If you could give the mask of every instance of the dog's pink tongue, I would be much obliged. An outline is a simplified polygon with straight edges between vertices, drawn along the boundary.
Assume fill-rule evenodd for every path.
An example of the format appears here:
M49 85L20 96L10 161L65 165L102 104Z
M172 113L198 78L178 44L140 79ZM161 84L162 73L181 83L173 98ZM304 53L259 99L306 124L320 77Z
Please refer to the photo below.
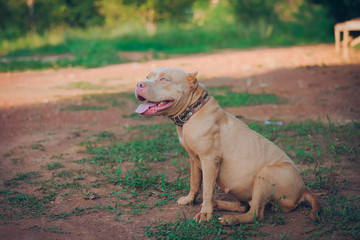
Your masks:
M140 113L140 114L145 112L150 108L156 105L158 103L149 102L145 102L147 103L144 103L138 106L138 107L135 111L136 113Z

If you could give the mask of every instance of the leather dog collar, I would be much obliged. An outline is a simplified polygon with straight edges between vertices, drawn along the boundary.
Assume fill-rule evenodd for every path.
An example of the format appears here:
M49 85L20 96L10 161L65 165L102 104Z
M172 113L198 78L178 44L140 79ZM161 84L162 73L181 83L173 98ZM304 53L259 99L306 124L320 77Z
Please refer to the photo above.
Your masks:
M207 90L205 88L204 90L199 98L194 103L190 105L181 113L177 116L172 118L170 116L169 118L173 121L175 125L179 126L183 126L189 119L209 101L210 97L210 96Z

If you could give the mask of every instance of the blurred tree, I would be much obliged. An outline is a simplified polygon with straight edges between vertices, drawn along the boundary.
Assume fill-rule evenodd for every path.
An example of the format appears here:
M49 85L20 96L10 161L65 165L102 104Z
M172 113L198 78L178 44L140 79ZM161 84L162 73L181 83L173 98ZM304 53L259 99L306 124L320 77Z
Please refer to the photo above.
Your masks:
M105 20L106 25L112 27L119 23L120 22L133 21L137 19L139 13L135 7L127 5L123 3L123 0L99 0L95 3L98 5L100 14L102 15Z
M40 33L53 27L60 26L85 27L103 24L103 17L99 14L98 5L96 4L97 0L59 0L55 1L51 0L0 0L0 37L10 38L25 34L29 32L38 32Z
M64 0L65 9L66 9L63 13L64 22L71 26L80 27L86 27L90 26L103 24L103 17L99 13L99 7L96 0Z
M281 34L285 32L290 35L293 35L294 39L303 37L317 39L327 39L331 34L334 22L327 16L326 8L322 5L316 2L321 0L240 0L229 0L233 7L234 12L239 22L246 24L253 23L257 24L259 28L262 28L264 33L260 38L267 38L273 33Z
M121 22L138 22L144 25L149 33L154 34L157 30L158 22L183 22L187 20L194 14L193 24L202 25L206 22L213 24L232 21L234 17L245 26L252 24L256 27L262 27L267 37L277 27L283 27L287 31L289 26L301 31L310 27L315 32L323 27L332 32L332 24L360 16L360 0L236 0L80 0L0 0L0 38L14 38L32 32L41 33L55 27L63 27L67 26L85 28L90 26L106 24L108 26L113 26ZM231 8L232 12L223 10Z
M330 0L332 1L326 0L311 0L312 2L320 4L324 6L328 9L328 12L329 16L333 18L335 22L341 22L352 19L353 18L360 17L360 0Z
M0 38L4 38L8 37L12 38L20 35L26 32L27 26L28 17L28 12L27 7L25 1L4 0L0 0Z
M129 21L138 19L142 22L146 29L150 34L154 34L157 30L157 23L160 21L183 21L187 19L191 14L191 9L193 4L196 0L100 0L99 3L101 6L101 12L106 19L107 24L113 25L120 21Z
M267 22L271 22L275 20L277 16L276 17L275 10L275 5L280 1L268 0L229 0L229 2L233 7L234 12L239 21L245 23L258 22L259 20L263 20Z

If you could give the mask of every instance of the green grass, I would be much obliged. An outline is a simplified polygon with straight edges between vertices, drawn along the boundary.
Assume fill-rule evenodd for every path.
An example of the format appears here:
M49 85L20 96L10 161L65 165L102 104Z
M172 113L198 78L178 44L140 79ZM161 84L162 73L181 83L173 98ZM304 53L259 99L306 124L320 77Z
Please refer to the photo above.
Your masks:
M69 232L64 232L61 227L54 225L55 226L45 227L43 228L39 226L35 225L29 228L29 230L31 230L35 232L40 232L40 230L44 231L45 232L49 232L59 234L72 234Z
M39 177L40 173L39 172L35 172L33 170L32 172L16 173L16 177L11 180L16 181L25 181L30 180L30 179Z
M346 231L349 235L355 239L359 239L360 235L360 207L359 209L360 195L351 195L347 196L339 195L331 195L326 197L327 199L327 204L323 207L323 211L321 217L320 215L322 221L329 221L330 227L324 231L314 233L314 236L319 237L328 232L337 231Z
M67 219L73 216L79 216L90 213L95 211L95 209L91 208L86 208L78 207L73 210L73 211L66 213L51 213L48 215L50 220L51 221L55 221L61 219Z
M15 192L0 190L0 203L2 207L2 218L7 219L11 219L15 220L25 218L36 218L45 215L47 210L49 209L49 203L54 200L54 195L46 195L42 197L31 196L14 191Z
M252 105L273 104L277 104L286 102L286 100L279 97L273 94L268 94L264 93L260 94L251 94L247 92L237 93L230 91L230 87L224 86L219 87L210 87L209 90L210 93L222 107L229 107L248 106Z
M69 89L73 89L88 90L99 90L104 88L100 85L96 85L88 82L71 82L73 83L69 83L68 86Z
M123 92L119 93L107 94L92 94L84 95L83 98L84 101L91 101L93 100L101 104L109 104L112 106L123 106L127 103L126 102L130 100L131 101L136 102L136 98L135 98L133 93Z
M93 156L85 160L94 164L103 165L116 162L117 163L125 161L145 162L149 161L156 162L165 160L177 156L187 157L187 153L183 149L178 142L176 133L172 125L168 124L161 124L159 125L139 125L129 130L132 132L142 131L143 135L129 142L123 142L113 141L110 145L102 146L98 146L90 142L87 145L87 152Z
M177 221L173 222L159 222L158 224L150 225L146 226L145 230L146 230L145 234L149 237L153 237L156 239L179 239L183 240L198 239L242 239L254 237L264 237L270 234L265 234L259 229L263 224L258 222L251 224L243 224L239 226L227 227L220 224L219 221L215 220L218 216L215 216L213 220L206 222L200 223L192 219L186 219L186 217L180 218L178 217Z
M125 118L130 118L136 120L152 120L152 118L150 118L144 117L139 114L134 112L134 113L129 114L125 114L121 116Z
M109 107L122 107L126 105L129 101L133 102L137 102L136 98L135 98L133 93L125 92L120 93L104 94L87 94L82 96L83 103L80 105L69 105L60 109L60 111L96 111L105 110ZM103 89L103 87L99 85L94 85L90 83L77 82L71 86L79 89L86 89L90 90L95 89Z
M35 177L36 178L40 177L40 173L38 172L32 171L30 172L22 172L16 173L16 176L10 180L4 181L3 184L5 186L16 186L21 184L20 182L28 183L32 183L32 181Z
M71 105L61 109L59 110L64 111L93 111L104 110L108 108L105 106L89 105Z

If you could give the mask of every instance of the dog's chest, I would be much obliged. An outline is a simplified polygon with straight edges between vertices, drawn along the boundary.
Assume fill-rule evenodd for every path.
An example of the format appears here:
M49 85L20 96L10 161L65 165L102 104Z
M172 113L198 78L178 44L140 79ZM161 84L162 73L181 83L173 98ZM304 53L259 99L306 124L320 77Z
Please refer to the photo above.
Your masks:
M201 168L201 164L200 160L198 156L191 148L186 142L181 131L178 131L178 135L179 141L182 146L188 153L191 159L195 161L196 165L200 168Z
M186 145L186 142L183 136L179 136L179 141L180 143L183 147L189 154L190 155L193 157L197 154L194 152L193 151L187 143Z

